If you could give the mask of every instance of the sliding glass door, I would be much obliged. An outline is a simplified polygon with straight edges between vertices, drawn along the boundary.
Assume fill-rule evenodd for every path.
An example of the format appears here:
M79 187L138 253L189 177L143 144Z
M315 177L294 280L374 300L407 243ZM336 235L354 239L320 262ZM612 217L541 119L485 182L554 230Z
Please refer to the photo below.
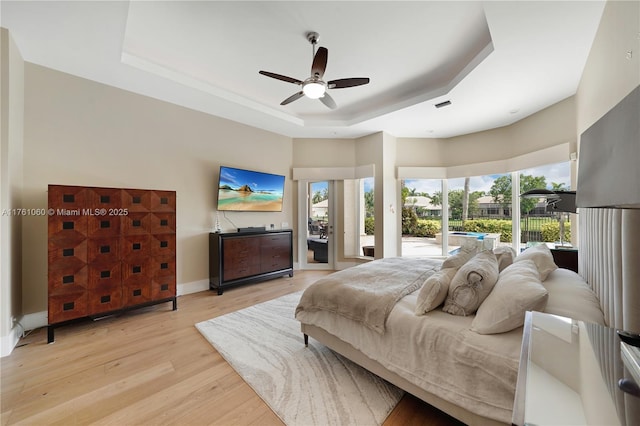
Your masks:
M302 269L321 269L334 270L334 262L333 185L333 181L300 181L302 191L301 199L305 201L303 216L306 224L306 237L304 242L301 237L300 261Z

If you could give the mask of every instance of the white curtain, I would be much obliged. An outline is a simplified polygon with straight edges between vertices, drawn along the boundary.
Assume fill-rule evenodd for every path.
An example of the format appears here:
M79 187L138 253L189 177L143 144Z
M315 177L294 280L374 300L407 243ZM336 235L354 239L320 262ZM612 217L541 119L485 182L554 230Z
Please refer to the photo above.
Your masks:
M608 209L580 208L579 213L579 273L588 282L599 297L607 324L611 327L640 332L640 209Z

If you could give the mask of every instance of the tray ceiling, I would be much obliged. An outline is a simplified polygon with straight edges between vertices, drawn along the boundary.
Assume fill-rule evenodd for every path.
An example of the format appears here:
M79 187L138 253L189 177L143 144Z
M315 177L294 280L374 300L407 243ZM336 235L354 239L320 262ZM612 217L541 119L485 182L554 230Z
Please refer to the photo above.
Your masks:
M381 131L400 137L448 137L505 126L575 94L604 6L604 1L550 1L448 2L426 1L393 2L365 1L342 2L150 1L128 2L1 2L2 26L9 29L26 61L292 137L355 137ZM319 44L329 51L325 80L353 77L370 77L370 85L328 91L339 107L331 111L318 100L303 98L282 107L279 102L300 90L299 86L258 75L260 69L304 80L310 75L312 48L305 36L310 30L320 33ZM452 105L437 109L435 105L448 100Z

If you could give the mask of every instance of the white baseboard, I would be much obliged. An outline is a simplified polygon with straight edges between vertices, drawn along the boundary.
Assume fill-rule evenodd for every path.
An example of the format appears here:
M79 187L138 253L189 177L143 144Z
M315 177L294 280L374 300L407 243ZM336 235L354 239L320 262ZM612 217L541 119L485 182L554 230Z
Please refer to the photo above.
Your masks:
M24 327L25 331L32 330L49 325L48 324L48 311L42 311L35 313L24 315L19 322Z
M194 281L187 283L177 285L177 296L179 296L199 292L209 290L209 282L208 278L203 280Z
M22 335L22 330L19 326L15 326L10 330L9 334L0 338L0 357L4 357L10 355L13 350L16 346L19 340Z
M2 336L1 341L0 358L9 355L16 346L25 332L49 325L48 324L48 320L47 311L39 312L25 315L19 318L16 324L7 336Z

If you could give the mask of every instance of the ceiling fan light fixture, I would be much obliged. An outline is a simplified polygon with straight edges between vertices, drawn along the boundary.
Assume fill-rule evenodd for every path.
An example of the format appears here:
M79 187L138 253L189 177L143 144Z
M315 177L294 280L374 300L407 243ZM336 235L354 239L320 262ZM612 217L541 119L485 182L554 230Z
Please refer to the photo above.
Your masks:
M324 96L326 90L326 86L319 82L309 82L304 84L303 89L303 93L309 98L314 99L318 99Z

